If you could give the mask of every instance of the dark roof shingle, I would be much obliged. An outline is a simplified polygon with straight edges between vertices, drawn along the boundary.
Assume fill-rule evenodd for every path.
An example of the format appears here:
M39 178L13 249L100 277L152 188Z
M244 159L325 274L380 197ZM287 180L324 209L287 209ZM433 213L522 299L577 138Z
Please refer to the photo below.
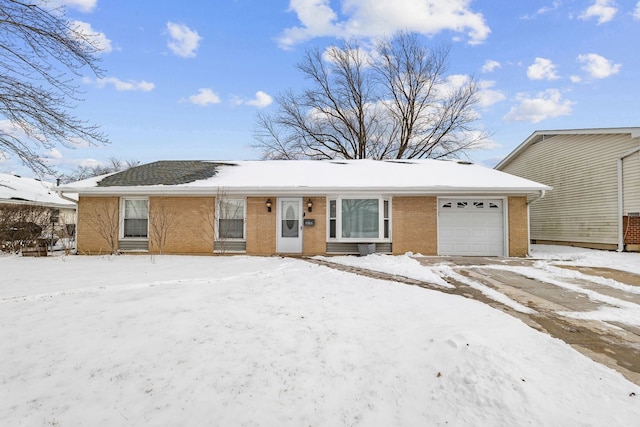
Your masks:
M117 187L160 185L179 185L210 178L216 174L218 169L222 165L233 165L231 164L218 163L203 161L159 161L134 167L124 171L114 174L103 179L98 183L98 187Z

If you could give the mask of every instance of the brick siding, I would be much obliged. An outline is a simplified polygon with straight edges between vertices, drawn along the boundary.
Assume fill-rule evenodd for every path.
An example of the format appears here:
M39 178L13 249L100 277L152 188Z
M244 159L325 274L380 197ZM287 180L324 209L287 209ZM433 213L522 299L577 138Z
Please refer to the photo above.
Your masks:
M175 217L167 232L167 237L163 249L163 253L188 254L213 254L213 226L215 197L200 197L158 196L149 198L150 224L149 249L151 253L158 253L160 249L151 229L154 222L162 215ZM426 255L437 255L437 196L396 196L391 201L393 254L402 254L409 251ZM252 255L270 256L277 253L277 196L264 197L247 197L246 202L246 253ZM119 221L120 202L118 197L89 197L81 196L78 205L78 252L82 254L102 254L111 252L109 243L98 230L98 216L115 209L118 225ZM306 219L315 219L314 226L303 226L303 255L323 255L326 250L326 216L327 202L325 197L312 197L313 211L307 213L307 201L310 197L305 197L302 204ZM515 196L508 199L509 256L523 257L528 254L528 242L527 203L526 197ZM640 218L632 218L625 243L640 243ZM272 210L267 213L266 200L271 198ZM119 232L116 225L116 239ZM625 217L625 230L628 221Z
M408 197L402 196L392 198L392 239L393 243L392 248L394 254L402 254L409 251L426 255L437 255L437 197Z
M525 257L528 253L528 245L529 241L527 213L527 197L514 196L508 198L508 225L509 247L509 256L516 257Z
M276 254L276 227L277 199L274 195L270 197L248 197L246 211L246 248L247 254L268 256ZM267 199L271 199L272 205L271 212L267 212L266 203Z
M623 216L623 223L624 243L630 245L636 245L640 244L640 217L635 217Z
M215 197L175 197L163 196L163 197L149 197L149 253L157 253L161 252L176 254L212 254L214 246L213 241L214 234L213 229ZM156 229L166 228L166 239L163 249L159 247L158 233L154 233L154 224L158 225ZM163 222L168 225L161 226Z
M314 219L316 223L312 226L303 226L303 255L322 255L326 253L326 242L327 238L326 223L326 197L310 197L313 204L312 212L308 212L307 205L308 197L303 197L303 210L305 213L304 219Z
M117 241L119 233L119 197L86 197L82 196L79 199L77 208L78 212L77 235L77 252L81 254L107 254L111 253L111 249L110 244L104 236L104 228L110 220L115 220L114 229L112 230L116 235L112 237ZM115 214L115 218L111 217Z

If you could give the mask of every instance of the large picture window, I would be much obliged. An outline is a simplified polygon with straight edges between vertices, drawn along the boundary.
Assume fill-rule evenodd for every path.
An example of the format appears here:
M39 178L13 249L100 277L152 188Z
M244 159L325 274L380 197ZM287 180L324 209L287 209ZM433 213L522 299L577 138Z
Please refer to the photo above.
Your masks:
M381 198L337 198L335 199L330 199L328 205L328 229L329 239L346 240L383 240L389 238L389 227L390 223L389 206L389 201Z
M218 239L245 239L244 233L245 201L242 199L224 199L219 201L217 205L218 217L218 230L217 228Z
M123 233L123 237L128 238L148 238L148 199L124 199Z

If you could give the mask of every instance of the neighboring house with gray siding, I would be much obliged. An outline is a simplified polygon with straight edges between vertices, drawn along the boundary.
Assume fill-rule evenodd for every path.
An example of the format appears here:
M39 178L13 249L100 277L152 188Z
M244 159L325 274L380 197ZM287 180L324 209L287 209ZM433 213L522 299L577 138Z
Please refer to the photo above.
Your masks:
M612 128L536 131L495 167L499 170L554 187L546 196L530 206L530 216L531 238L533 242L571 245L585 247L634 251L640 251L640 127Z

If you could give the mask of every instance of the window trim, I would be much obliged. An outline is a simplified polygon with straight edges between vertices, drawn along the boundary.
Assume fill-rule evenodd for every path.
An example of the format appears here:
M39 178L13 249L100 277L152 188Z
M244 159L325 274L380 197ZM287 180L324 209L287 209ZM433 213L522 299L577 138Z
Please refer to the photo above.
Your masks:
M392 198L379 195L359 195L357 196L328 196L326 206L326 237L327 241L336 242L349 242L353 243L364 242L379 243L392 241ZM342 237L342 200L367 200L374 199L378 201L378 237L366 238L368 237ZM330 237L331 221L335 221L336 237ZM336 217L331 217L331 202L335 200L336 208ZM385 202L388 203L388 215L386 218L384 208ZM385 222L388 222L388 237L385 237Z
M121 240L140 241L149 241L150 209L149 197L120 197L120 209L119 232L119 237ZM147 228L146 237L133 237L125 236L125 213L126 211L125 206L127 200L141 200L146 201L147 205Z
M215 241L231 241L246 242L247 205L246 197L227 197L222 200L216 198L215 203ZM243 223L243 238L232 238L220 237L219 232L220 229L219 224L219 220L221 219L220 212L220 201L230 201L232 200L237 201L241 201L243 205L242 217Z

